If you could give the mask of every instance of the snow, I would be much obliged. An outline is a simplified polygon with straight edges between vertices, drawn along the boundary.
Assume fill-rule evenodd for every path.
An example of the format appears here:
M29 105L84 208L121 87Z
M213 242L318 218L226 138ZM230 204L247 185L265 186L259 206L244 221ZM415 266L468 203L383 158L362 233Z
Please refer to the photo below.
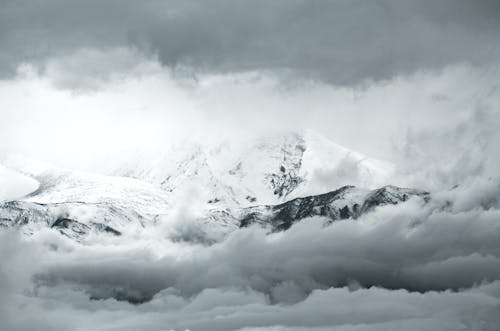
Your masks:
M24 201L47 204L74 202L91 204L104 203L108 203L118 207L131 209L141 213L150 214L159 214L167 212L171 207L168 201L168 194L160 188L152 184L137 179L122 177L97 175L81 172L45 172L37 177L40 182L40 188L31 196L25 197Z
M173 193L171 197L178 204L182 192L195 189L200 200L211 201L210 208L231 207L246 207L264 204L276 204L297 197L324 193L345 185L354 185L369 188L373 188L388 184L395 167L390 163L371 158L339 145L312 131L305 130L301 132L293 132L260 138L241 143L226 141L215 146L204 145L198 142L185 141L177 146L173 146L150 162L143 160L109 171L111 175L131 176L160 186L165 190Z
M360 204L371 189L385 185L393 173L393 166L389 163L374 159L339 145L311 131L280 134L249 140L244 143L228 141L213 145L189 141L167 147L152 158L144 158L141 154L118 167L108 169L105 174L90 173L59 168L33 160L19 159L10 161L9 165L32 177L0 167L0 183L2 179L9 184L1 186L11 188L7 196L21 200L16 213L18 220L30 215L45 224L50 226L59 219L70 219L76 227L95 229L102 225L109 226L125 235L148 225L158 225L161 232L161 222L170 222L178 214L187 216L181 218L192 225L178 225L184 231L190 227L206 231L213 240L237 228L245 209L255 207L264 215L268 206L276 205L300 197L317 195L335 190L344 185L352 185L365 188L353 190L342 199L333 202L332 206L338 208L348 205ZM41 209L35 214L30 210Z

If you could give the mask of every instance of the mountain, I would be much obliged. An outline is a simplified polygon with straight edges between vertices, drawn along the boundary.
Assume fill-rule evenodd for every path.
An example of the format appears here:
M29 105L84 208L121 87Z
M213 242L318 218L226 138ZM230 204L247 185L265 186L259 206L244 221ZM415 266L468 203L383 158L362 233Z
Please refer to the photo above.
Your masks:
M123 232L132 232L136 229L155 224L157 215L166 213L171 209L166 192L151 184L131 178L103 176L79 172L70 172L58 169L45 169L33 176L40 183L37 189L21 199L6 201L0 204L0 226L22 226L22 230L26 233L31 234L45 227L53 228L72 238L80 240L92 233L119 235Z
M107 205L79 203L41 204L23 201L10 201L0 204L0 226L9 227L16 226L21 228L24 233L29 234L33 234L40 230L48 227L56 230L70 238L81 241L91 234L99 235L104 234L111 234L117 236L123 234L116 228L129 228L133 226L136 221L140 222L143 218L132 211L128 211Z
M107 204L126 209L131 209L141 214L156 214L163 213L170 210L171 206L168 200L170 195L158 187L146 182L131 178L112 176L105 176L82 172L73 172L65 170L55 169L50 169L35 175L34 177L39 183L39 188L25 197L21 200L41 204L57 204L75 202L85 204Z
M329 223L339 220L350 219L354 220L373 211L378 207L403 203L411 199L420 199L425 203L430 200L430 193L416 189L402 188L390 185L371 190L352 186L344 186L335 190L322 194L296 198L279 204L271 205L261 205L236 209L212 209L204 216L197 220L199 231L203 233L203 237L209 241L217 241L236 229L253 225L263 226L273 232L286 230L296 223L305 219L316 216L324 217Z
M156 227L154 231L162 231L161 224L176 214L196 209L196 213L185 217L189 222L182 224L174 239L214 242L240 227L256 223L275 231L288 229L293 223L312 216L324 216L332 221L349 218L354 219L380 205L401 203L414 196L429 198L426 192L386 185L393 171L391 164L365 156L338 145L313 132L306 131L266 137L240 143L228 141L213 145L188 142L172 146L152 159L138 158L108 169L102 174L66 170L34 162L19 162L11 166L37 183L29 194L19 199L10 199L0 204L0 226L21 226L25 233L32 234L42 228L51 228L79 241L85 241L95 235L124 236L132 235L143 228Z
M179 193L191 188L196 188L197 194L214 208L228 207L235 208L266 204L277 204L298 197L323 193L344 185L351 185L372 188L387 184L393 172L393 164L371 158L343 147L316 133L307 130L302 132L295 132L274 135L246 141L227 141L213 145L203 145L199 143L187 141L173 147L163 155L158 155L154 160L133 162L108 171L110 175L126 176L143 180L162 187L166 191L174 193L170 198L174 200Z
M323 194L298 198L276 205L266 205L235 209L211 209L203 216L192 220L196 228L195 232L179 233L172 239L188 241L215 242L236 229L254 224L269 228L273 231L286 230L295 223L312 216L322 216L331 222L343 219L355 219L372 211L377 207L402 203L411 198L420 198L428 202L429 193L419 190L387 186L373 190L362 189L352 186L345 186L336 190ZM25 233L32 234L44 227L50 227L73 239L84 241L90 235L108 235L119 236L125 233L131 234L139 228L157 225L166 214L144 214L142 208L125 207L108 202L62 202L40 203L23 200L6 202L0 205L0 226L20 226Z

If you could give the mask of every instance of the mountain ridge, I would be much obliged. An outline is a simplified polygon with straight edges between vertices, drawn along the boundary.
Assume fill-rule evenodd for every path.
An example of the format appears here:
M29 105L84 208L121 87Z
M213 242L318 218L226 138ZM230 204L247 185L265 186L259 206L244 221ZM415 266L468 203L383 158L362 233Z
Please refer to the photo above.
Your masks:
M201 233L205 235L206 242L216 242L223 236L241 227L245 227L255 224L269 228L273 231L281 231L286 230L294 224L310 217L318 216L323 217L331 222L346 219L355 219L370 212L379 206L392 205L403 203L412 198L420 198L426 203L430 198L430 194L424 191L393 186L386 186L373 190L364 189L353 186L344 186L336 190L317 195L296 198L277 205L263 205L237 209L215 209L208 211L206 215L195 221ZM163 215L142 215L131 209L126 209L105 203L66 202L52 203L39 203L28 201L11 201L0 204L0 225L6 227L17 226L21 227L29 234L33 234L38 229L45 227L50 227L73 239L84 241L85 237L91 233L119 236L123 233L130 232L130 227L143 228L156 225Z
M390 163L374 159L339 145L320 135L309 130L298 132L292 132L251 139L243 143L227 141L208 147L189 141L171 149L166 155L160 156L153 162L135 166L125 167L108 171L112 175L126 175L158 185L169 192L178 192L191 185L197 187L206 201L210 201L215 206L246 207L257 204L275 204L300 196L316 194L320 191L325 192L344 185L353 185L371 188L389 184L389 179L394 171L394 166Z
M195 225L213 241L240 227L256 223L278 230L285 230L301 219L313 216L322 216L334 220L357 217L367 211L362 207L371 194L380 196L371 198L375 204L402 203L409 197L425 195L422 191L385 186L393 171L391 165L340 146L320 135L307 130L300 133L295 132L260 138L238 146L227 142L207 148L195 143L185 143L176 153L174 146L154 161L137 159L107 171L108 175L61 169L42 163L18 161L19 171L37 180L39 184L37 189L23 197L0 205L0 218L3 225L25 225L26 232L31 233L44 226L56 229L68 236L82 241L90 233L119 236L162 223L163 219L171 217L176 207L198 208Z

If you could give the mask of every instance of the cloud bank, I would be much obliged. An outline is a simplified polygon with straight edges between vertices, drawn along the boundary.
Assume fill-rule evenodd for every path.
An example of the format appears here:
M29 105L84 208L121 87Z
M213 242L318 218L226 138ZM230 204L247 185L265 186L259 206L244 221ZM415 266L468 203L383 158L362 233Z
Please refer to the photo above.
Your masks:
M284 232L266 235L265 229L248 228L235 231L224 240L210 246L186 242L175 242L156 229L148 229L132 238L110 238L85 246L64 238L51 230L39 232L30 240L11 238L13 233L3 233L3 284L9 284L3 291L10 293L2 303L5 314L10 310L26 313L30 319L22 320L13 315L9 323L21 329L27 323L41 319L50 329L143 330L183 329L200 330L321 330L325 329L358 330L397 328L416 330L424 326L430 330L493 330L498 322L497 312L500 305L500 246L497 239L500 234L498 194L500 183L492 179L479 180L473 183L435 194L429 204L419 200L411 200L404 204L383 207L356 220L339 221L327 226L321 218L306 219Z

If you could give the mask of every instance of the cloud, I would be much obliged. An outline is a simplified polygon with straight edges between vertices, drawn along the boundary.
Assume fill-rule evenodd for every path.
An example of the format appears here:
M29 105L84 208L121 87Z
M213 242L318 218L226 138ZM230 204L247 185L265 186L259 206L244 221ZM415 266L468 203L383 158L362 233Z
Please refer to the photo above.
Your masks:
M39 307L35 308L26 304L30 296L25 297L26 293L23 294L22 291L32 289L31 277L36 270L36 263L38 256L35 245L23 241L18 232L2 229L0 236L0 257L3 262L0 268L0 327L5 330L20 331L33 329L46 330L63 330L59 321L46 319L41 312Z
M11 170L0 165L0 201L10 200L18 198L30 193L37 189L39 185L38 182L28 177Z
M498 142L500 138L497 128L500 123L500 113L497 105L494 104L473 109L467 118L447 129L437 130L425 130L414 132L409 131L407 136L399 146L399 164L401 172L407 179L409 185L430 189L450 188L456 185L472 185L476 187L474 191L476 196L468 196L462 201L471 205L478 204L484 206L488 201L477 201L488 194L493 186L497 185L498 173L498 164L500 157L498 150ZM495 179L485 181L484 178Z
M169 152L169 147L185 138L207 145L216 144L224 139L246 144L249 137L261 136L278 131L290 131L310 128L343 145L370 156L400 163L409 174L413 165L418 174L429 167L415 167L420 161L433 163L456 156L463 156L464 160L455 170L442 168L442 173L434 181L447 175L458 177L461 171L471 171L481 157L479 147L465 153L457 147L474 144L474 136L488 128L482 135L485 141L498 117L495 106L500 98L495 88L499 71L467 66L449 67L440 71L421 72L408 76L400 76L389 81L371 84L364 88L338 87L307 81L295 85L272 74L263 72L219 75L206 74L193 76L163 67L156 60L140 52L121 48L108 51L81 51L54 59L45 70L33 65L20 66L16 78L0 82L0 96L3 100L2 119L0 126L0 156L4 159L16 153L60 166L102 172L140 159L153 160ZM438 140L449 146L439 155ZM452 128L460 144L452 144ZM484 108L483 115L478 115L477 108ZM460 135L460 125L466 135ZM476 88L469 88L472 81Z
M2 36L0 40L0 69L5 77L14 73L19 62L36 62L42 64L50 58L85 49L136 48L158 57L162 64L168 67L190 67L195 71L218 73L267 70L314 78L341 85L356 84L368 79L380 80L414 72L420 69L437 69L456 63L484 64L495 62L500 51L497 36L500 27L497 22L500 14L498 3L492 0L471 4L467 1L421 2L423 3L379 1L367 3L360 1L340 1L313 3L299 0L266 2L226 1L214 1L209 4L203 1L108 1L104 4L99 1L68 1L53 0L43 3L3 0L0 17Z
M431 201L424 205L421 200L411 200L403 204L383 207L356 220L342 220L327 226L321 218L306 219L284 232L269 234L258 227L238 229L220 242L210 245L195 242L171 240L171 234L188 236L195 227L193 212L182 207L167 223L134 234L92 242L91 246L78 244L49 229L39 232L29 239L17 238L10 233L1 233L2 285L1 315L8 316L3 323L13 330L29 329L36 323L53 330L79 329L114 330L253 330L322 330L327 329L350 330L405 329L454 330L462 328L473 330L494 330L498 322L497 312L500 304L499 201L500 186L495 178L477 176L474 180L448 190L433 192ZM187 222L189 227L179 226Z
M253 290L241 288L208 288L193 296L187 298L171 287L158 293L150 302L140 305L133 305L112 299L95 301L89 301L86 296L76 288L62 286L37 288L37 295L21 297L22 303L13 313L15 330L26 330L33 326L20 317L29 313L29 320L38 320L52 326L50 330L187 330L291 330L381 330L394 329L419 330L423 327L429 330L455 330L463 328L470 330L494 330L499 321L496 313L500 303L498 281L493 283L457 292L448 291L419 293L402 290L393 291L375 287L364 289L335 288L314 290L305 300L292 304L271 304L267 296Z
M325 228L322 220L306 219L284 233L265 235L266 230L255 228L238 230L223 241L207 247L203 245L191 246L185 242L172 243L162 240L156 245L168 245L160 251L172 251L159 259L155 253L134 247L103 247L98 255L94 255L96 248L74 250L48 264L46 272L40 273L38 279L41 283L64 282L82 284L93 296L130 298L134 300L148 299L163 288L174 287L187 296L198 293L206 288L221 287L247 287L268 294L273 302L299 300L316 288L327 288L333 286L347 286L353 282L363 287L380 286L391 289L400 288L416 291L459 289L483 282L497 280L499 272L499 247L496 239L500 230L496 221L499 215L497 210L462 210L435 210L436 206L422 208L421 202L411 201L404 205L384 208L376 213L354 221L339 221ZM458 270L471 270L464 273L457 273ZM439 201L438 206L444 205L444 201Z

